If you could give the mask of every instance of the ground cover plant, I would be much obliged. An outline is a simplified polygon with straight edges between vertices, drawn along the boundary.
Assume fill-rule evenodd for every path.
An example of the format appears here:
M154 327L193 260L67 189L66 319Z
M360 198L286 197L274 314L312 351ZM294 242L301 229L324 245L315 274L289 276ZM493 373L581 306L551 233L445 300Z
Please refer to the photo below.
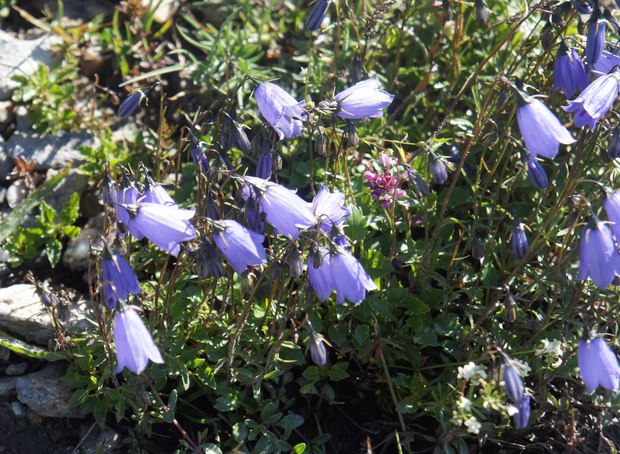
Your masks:
M55 314L58 296L51 285L40 287L60 337L54 349L64 351L70 363L64 381L72 390L71 403L103 425L120 429L128 452L364 452L611 451L617 450L620 368L617 357L620 196L618 178L620 135L615 108L619 90L618 5L612 1L368 1L184 1L169 17L155 21L154 8L129 0L79 25L65 25L62 4L49 16L8 1L6 24L32 24L58 36L58 63L15 78L14 103L26 106L37 133L91 132L99 144L81 148L78 172L88 177L101 202L102 228L92 239L87 284L80 287L91 301L90 331L66 338ZM77 194L59 214L39 198L63 177L41 183L22 162L12 176L26 180L32 192L21 211L37 207L33 226L16 225L13 214L2 221L2 237L17 279L41 253L56 268L62 249L84 223Z

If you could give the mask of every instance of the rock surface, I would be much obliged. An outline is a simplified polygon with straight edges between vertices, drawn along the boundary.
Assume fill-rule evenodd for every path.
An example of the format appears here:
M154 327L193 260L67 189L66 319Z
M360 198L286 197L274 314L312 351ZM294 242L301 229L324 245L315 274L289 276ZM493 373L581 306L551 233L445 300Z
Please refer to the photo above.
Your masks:
M62 383L62 377L64 374L64 369L63 365L53 364L48 366L40 371L17 378L16 383L16 390L19 401L27 406L36 413L41 416L48 417L58 417L79 418L84 416L77 409L69 405L69 400L72 394L72 390Z
M91 243L95 246L102 246L101 238L103 234L103 223L104 213L100 214L90 219L81 231L79 235L69 241L63 256L63 264L68 268L74 271L83 271L87 269L89 260Z
M48 345L50 341L56 337L54 329L46 308L37 294L33 285L29 284L17 284L0 290L0 327L17 336L27 341L33 342L44 345ZM84 301L74 303L66 301L58 311L61 320L69 333L78 332L84 332L88 326L86 319L87 305Z
M83 146L96 147L101 143L94 135L86 133L69 133L65 132L54 135L41 135L33 133L15 132L4 146L0 158L0 179L5 179L13 166L12 157L19 157L26 161L35 163L35 170L61 169L71 162L74 168L80 163L84 161L83 157L78 148Z
M2 63L0 66L0 100L8 100L18 84L11 78L16 75L28 76L33 74L40 64L51 65L55 59L50 47L59 40L50 34L34 40L22 40L15 37L10 34L0 30L0 55L2 55Z
M15 377L0 377L0 399L5 398L12 396L15 392L16 380L18 379Z

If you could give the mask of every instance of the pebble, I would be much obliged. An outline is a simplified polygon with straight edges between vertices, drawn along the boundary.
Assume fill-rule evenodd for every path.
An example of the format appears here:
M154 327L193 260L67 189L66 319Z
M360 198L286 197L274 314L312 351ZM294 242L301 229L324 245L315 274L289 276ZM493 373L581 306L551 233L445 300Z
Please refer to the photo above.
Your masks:
M15 416L19 418L24 418L26 415L26 406L20 402L18 401L15 401L11 402L11 408Z
M7 366L5 371L6 375L11 376L20 376L24 374L26 372L28 365L25 361L20 363L14 363L10 364Z
M0 398L6 398L10 397L15 394L16 377L0 377Z

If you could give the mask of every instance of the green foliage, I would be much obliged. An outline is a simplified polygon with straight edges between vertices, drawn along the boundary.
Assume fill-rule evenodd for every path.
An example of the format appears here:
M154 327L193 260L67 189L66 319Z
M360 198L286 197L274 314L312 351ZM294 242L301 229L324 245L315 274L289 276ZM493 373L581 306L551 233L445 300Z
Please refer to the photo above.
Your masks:
M10 262L12 266L18 266L25 260L34 259L44 247L50 266L55 267L61 258L62 248L62 240L73 238L79 234L80 228L74 225L79 215L79 194L73 193L66 206L59 214L51 207L42 201L39 206L40 212L35 219L35 225L31 227L18 227L7 240L6 247L7 251L11 253L11 258Z

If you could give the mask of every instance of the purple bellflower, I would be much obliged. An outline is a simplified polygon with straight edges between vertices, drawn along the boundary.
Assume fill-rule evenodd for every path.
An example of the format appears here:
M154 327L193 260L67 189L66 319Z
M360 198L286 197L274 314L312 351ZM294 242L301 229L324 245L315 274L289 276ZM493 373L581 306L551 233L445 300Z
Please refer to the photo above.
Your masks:
M519 259L522 259L526 254L529 247L529 243L525 231L524 225L516 218L513 223L512 236L512 243L514 255Z
M308 255L308 276L309 282L313 289L319 300L324 301L331 295L334 289L331 267L331 256L327 248L319 247L316 253Z
M246 176L245 179L252 187L246 186L244 189L244 196L247 200L254 193L256 196L256 201L265 215L266 222L273 226L276 232L287 236L292 239L296 239L299 234L299 229L311 227L316 224L316 219L312 211L311 205L299 197L295 192L275 183L266 181L256 177Z
M224 112L225 116L221 141L221 146L224 151L226 151L233 147L235 147L243 151L247 151L250 147L250 141L242 125L237 120L236 112L233 110L229 113Z
M150 176L146 175L145 179L145 183L144 196L139 201L139 203L151 203L163 205L178 207L174 201L170 196L166 190L160 184L156 183L152 180Z
M356 119L372 117L376 117L381 118L383 115L382 110L390 105L395 96L379 88L380 84L377 78L371 78L360 82L336 94L335 98L339 107L337 115L346 119Z
M271 178L273 169L273 153L270 147L265 147L261 153L257 165L256 172L256 176L261 179L268 180Z
M610 229L604 224L594 217L585 228L581 240L578 279L585 280L588 276L599 288L604 289L608 287L614 279L616 273L620 272L620 255L617 250Z
M522 398L514 404L519 412L513 415L513 420L518 427L524 429L528 426L531 410L530 401L530 397L528 394L524 394Z
M439 185L443 184L448 180L448 176L447 169L443 161L432 154L431 154L429 159L430 163L430 170L432 178L434 183Z
M587 392L593 392L599 386L612 391L617 391L620 387L620 368L617 357L606 342L599 336L589 340L582 339L579 344L578 351L578 358L579 372L584 382L585 386Z
M528 173L529 178L537 189L542 190L547 188L549 184L548 177L544 169L541 165L536 158L530 158L527 163Z
M345 297L356 304L361 303L365 297L367 291L378 289L358 260L350 253L340 247L339 253L332 256L330 266L332 273L332 281L337 294L336 302L339 304L344 302Z
M104 301L107 307L111 310L116 308L119 299L125 301L129 294L140 294L141 290L136 275L128 262L120 254L114 254L111 256L106 252L107 257L103 259L102 268L102 277Z
M327 351L321 336L317 333L313 332L311 336L310 343L310 352L312 360L317 366L324 366L327 362Z
M591 14L594 8L594 3L590 0L572 0L573 7L574 7L576 11L580 14L586 15Z
M563 126L555 115L538 99L531 97L526 97L521 94L518 95L519 105L517 112L517 121L527 149L533 158L539 155L549 158L553 158L557 155L560 143L567 145L574 143L575 140L567 129Z
M213 239L217 246L227 259L233 268L238 274L242 274L246 270L248 266L257 266L266 263L266 254L262 244L264 240L264 235L259 234L248 229L237 222L232 220L222 220L214 224L214 230Z
M135 205L140 197L142 196L133 182L125 175L121 187L117 189L116 197L112 197L116 203L117 217L117 221L127 226L130 220L130 215L128 211L123 205Z
M263 116L274 129L278 135L279 139L300 137L303 126L303 121L307 120L307 115L304 109L305 101L299 102L283 89L270 82L266 82L259 85L255 91L254 95L258 106Z
M130 221L130 231L136 231L141 235L147 238L158 247L172 255L177 256L180 250L180 243L196 238L197 234L189 220L194 217L195 211L193 210L180 209L175 205L163 205L152 203L139 203L136 210L135 214Z
M594 66L594 71L591 72L595 75L593 76L599 77L602 75L610 73L616 67L620 65L620 57L611 52L603 50L599 59Z
M136 374L140 374L146 367L149 360L155 363L164 363L163 359L153 340L151 335L138 313L130 306L116 312L114 319L113 336L116 349L117 363L116 373L121 373L125 367Z
M582 61L577 52L573 49L569 49L562 43L556 57L554 69L554 90L562 90L568 98L572 97L577 91L581 91L588 86L589 78L588 74Z
M319 28L323 21L328 8L331 3L331 0L317 0L308 15L306 19L306 27L311 31L315 31Z
M513 366L506 362L503 367L503 379L505 391L508 398L512 400L515 404L519 403L524 397L524 387L523 382L519 374Z
M595 65L599 59L605 46L605 34L607 21L600 17L599 14L593 14L588 22L587 39L585 55L586 57L586 62L591 66Z
M320 228L327 233L331 232L333 227L340 227L351 214L350 210L344 206L344 194L338 191L331 193L326 185L322 185L312 202L312 208L314 215L321 221Z
M206 176L209 175L210 165L203 142L199 140L192 134L190 137L190 145L189 149L193 160L198 172L199 172Z
M617 241L620 241L620 191L616 191L611 193L607 193L604 203L606 213L611 225L611 228L614 234Z
M562 107L568 112L575 112L574 120L576 127L581 127L588 125L592 131L600 119L605 116L613 105L619 93L619 74L614 72L598 78L587 87L576 99L568 101L569 105Z

